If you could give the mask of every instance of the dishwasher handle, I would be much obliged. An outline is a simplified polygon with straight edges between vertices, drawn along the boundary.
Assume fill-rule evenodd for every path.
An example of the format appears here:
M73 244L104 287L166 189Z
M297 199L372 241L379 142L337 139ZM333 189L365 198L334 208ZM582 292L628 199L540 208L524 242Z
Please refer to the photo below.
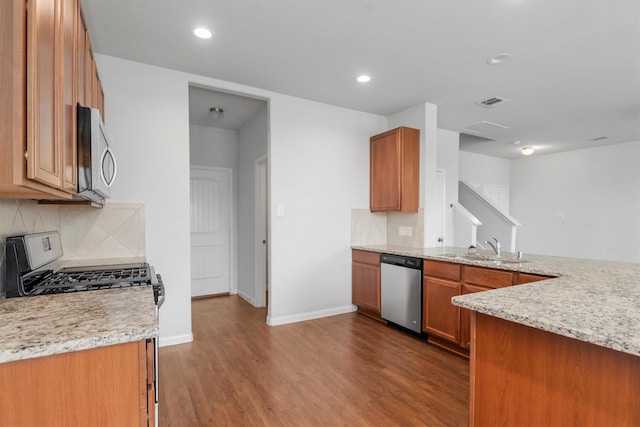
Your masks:
M381 263L395 265L407 268L422 270L422 259L397 255L389 254L381 254Z

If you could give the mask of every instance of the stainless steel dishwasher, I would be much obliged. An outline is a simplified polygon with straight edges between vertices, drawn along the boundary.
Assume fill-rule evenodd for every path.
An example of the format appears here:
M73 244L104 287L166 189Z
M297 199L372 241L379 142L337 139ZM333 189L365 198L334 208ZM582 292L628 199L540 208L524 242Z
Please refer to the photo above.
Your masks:
M422 259L388 254L381 254L381 317L386 320L418 333L421 333L422 323Z

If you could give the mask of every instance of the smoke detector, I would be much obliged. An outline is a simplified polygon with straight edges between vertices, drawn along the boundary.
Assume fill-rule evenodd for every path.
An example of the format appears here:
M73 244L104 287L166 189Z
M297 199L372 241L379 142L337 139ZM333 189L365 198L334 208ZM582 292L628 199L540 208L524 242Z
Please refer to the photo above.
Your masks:
M476 102L476 104L486 108L490 108L494 107L498 105L501 105L506 102L509 102L509 100L504 98L498 97L491 97L486 99Z

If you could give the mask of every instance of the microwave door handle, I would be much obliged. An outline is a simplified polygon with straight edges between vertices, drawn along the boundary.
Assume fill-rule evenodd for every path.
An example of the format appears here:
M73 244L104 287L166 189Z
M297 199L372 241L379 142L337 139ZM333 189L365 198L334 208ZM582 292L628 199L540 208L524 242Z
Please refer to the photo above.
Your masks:
M108 146L102 154L101 163L100 161L101 166L100 170L102 179L105 183L109 189L115 180L117 173L117 163L114 155L111 149ZM114 171L112 177L108 182L104 173L104 161L108 153L111 158L114 165Z

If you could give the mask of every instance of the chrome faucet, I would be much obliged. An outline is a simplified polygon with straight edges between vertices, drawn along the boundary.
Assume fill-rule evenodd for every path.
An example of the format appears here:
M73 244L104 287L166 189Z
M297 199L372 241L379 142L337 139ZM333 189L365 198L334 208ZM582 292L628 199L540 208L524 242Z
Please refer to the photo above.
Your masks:
M492 243L486 240L485 241L484 243L488 244L494 251L497 257L501 256L501 245L498 239L494 237L493 238L494 242L495 240L495 245Z

